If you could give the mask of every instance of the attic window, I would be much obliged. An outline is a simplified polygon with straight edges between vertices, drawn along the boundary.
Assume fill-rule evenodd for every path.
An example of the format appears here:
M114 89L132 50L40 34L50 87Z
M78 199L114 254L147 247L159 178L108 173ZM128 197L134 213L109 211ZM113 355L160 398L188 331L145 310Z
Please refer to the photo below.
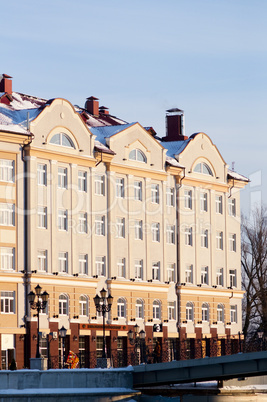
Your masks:
M143 152L141 150L137 149L133 149L129 154L129 159L131 160L147 163L147 159Z
M63 133L58 133L53 136L50 141L50 144L56 145L63 146L76 149L70 137Z
M208 175L213 176L212 170L211 169L207 164L202 162L203 163L199 163L195 166L194 171L194 172Z

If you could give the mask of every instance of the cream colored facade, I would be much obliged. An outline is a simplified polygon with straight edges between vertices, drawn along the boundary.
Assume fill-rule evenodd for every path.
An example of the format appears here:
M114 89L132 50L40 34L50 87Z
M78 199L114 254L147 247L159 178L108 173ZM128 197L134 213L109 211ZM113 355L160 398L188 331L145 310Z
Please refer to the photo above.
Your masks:
M247 183L243 176L233 179L223 158L208 136L203 133L196 134L175 157L167 156L169 143L155 138L139 124L120 126L110 135L104 126L105 142L103 149L95 147L101 128L89 128L67 100L55 99L29 124L29 135L17 135L13 144L8 141L12 133L2 134L0 160L14 160L15 179L12 183L0 182L0 202L15 204L15 225L10 227L1 226L1 247L14 248L15 262L12 272L1 267L1 292L14 290L16 309L8 314L0 313L1 333L26 334L25 326L36 321L25 301L26 295L38 284L49 293L49 307L41 317L41 332L48 334L63 325L72 338L74 325L79 329L79 336L91 335L91 329L85 329L87 324L102 324L102 318L96 315L93 298L104 286L114 297L112 310L108 317L108 324L121 326L120 336L127 336L127 330L137 323L146 332L147 337L182 338L188 337L237 335L242 330L241 313L242 292L241 286L240 239L240 205L239 190ZM153 325L162 323L162 332L153 334ZM30 142L25 148L22 161L21 145ZM25 208L29 213L24 217Z

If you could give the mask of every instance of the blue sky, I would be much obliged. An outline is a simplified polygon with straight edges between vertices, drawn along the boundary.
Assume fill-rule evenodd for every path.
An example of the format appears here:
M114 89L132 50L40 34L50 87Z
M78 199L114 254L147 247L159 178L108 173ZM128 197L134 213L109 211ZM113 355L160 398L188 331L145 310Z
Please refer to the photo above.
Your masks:
M267 146L266 102L267 94L267 26L266 22L267 4L266 0L168 0L164 1L152 0L142 1L104 0L100 2L88 0L48 0L44 2L14 0L1 4L1 72L13 76L13 90L46 98L64 97L74 104L84 105L86 97L93 95L100 98L100 104L110 108L110 112L130 122L139 121L143 126L152 125L161 137L165 134L165 109L176 107L185 110L186 135L202 130L209 135L229 165L235 160L235 170L250 177L252 182L243 193L243 208L247 211L251 200L261 198L267 205L267 188L266 184L267 166L266 150Z

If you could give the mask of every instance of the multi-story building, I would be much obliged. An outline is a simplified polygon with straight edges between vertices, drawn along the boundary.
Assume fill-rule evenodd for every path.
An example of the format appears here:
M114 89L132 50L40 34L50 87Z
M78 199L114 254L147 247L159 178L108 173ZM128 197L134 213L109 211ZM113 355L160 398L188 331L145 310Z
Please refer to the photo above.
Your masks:
M147 345L160 341L162 349L175 348L176 340L216 336L222 340L228 335L236 336L241 330L241 308L240 219L239 191L249 180L230 170L210 138L205 133L197 133L188 138L184 136L182 125L183 112L176 108L167 112L167 135L160 139L152 128L144 128L138 123L128 123L109 114L107 108L99 107L98 98L88 97L84 109L72 105L64 99L46 100L12 92L11 77L3 75L0 85L0 136L1 146L0 175L1 307L0 322L2 361L3 369L14 354L19 367L27 366L29 357L35 357L37 330L37 319L30 310L26 296L38 284L50 294L47 309L40 316L40 353L45 356L48 344L51 357L61 353L61 340L57 338L58 329L63 326L67 329L66 349L80 354L85 365L85 353L102 351L102 317L96 313L93 298L104 287L112 294L114 302L107 318L106 336L109 349L120 351L129 347L127 333L136 324L145 332Z

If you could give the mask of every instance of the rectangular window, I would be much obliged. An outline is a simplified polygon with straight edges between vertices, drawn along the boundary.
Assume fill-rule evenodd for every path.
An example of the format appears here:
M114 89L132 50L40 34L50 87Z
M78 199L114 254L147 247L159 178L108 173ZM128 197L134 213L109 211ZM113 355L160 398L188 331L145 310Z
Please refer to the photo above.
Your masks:
M166 230L167 239L166 239L168 244L175 244L175 226L171 225L167 225Z
M140 181L134 181L134 199L140 201L142 201L142 182Z
M166 192L166 204L167 206L172 207L174 206L174 199L175 201L174 194L174 188L170 187L167 187Z
M67 223L68 211L66 210L60 210L62 209L58 210L58 229L60 230L67 231Z
M15 226L15 206L14 204L4 203L0 203L0 225L3 226Z
M219 286L223 286L223 268L217 268L216 275L216 285Z
M135 260L135 279L139 279L142 280L143 278L143 260Z
M187 265L186 264L185 275L185 282L187 283L191 283L192 285L193 281L193 265L191 264Z
M67 273L68 271L68 252L59 252L59 272L63 273Z
M0 159L0 181L3 182L14 182L14 161L10 160Z
M125 258L118 258L117 263L117 267L118 277L123 278L125 278Z
M215 197L216 213L218 214L222 214L223 211L222 206L222 196L216 195Z
M206 248L208 248L208 230L206 229L207 230L202 229L201 234L201 247Z
M125 218L117 218L116 221L116 237L119 238L125 238Z
M175 308L175 303L173 300L172 302L168 302L168 319L170 320L174 320L176 319Z
M38 164L37 167L37 181L38 185L46 186L47 184L47 165L45 164Z
M95 234L101 236L105 236L105 216L96 215L95 220Z
M156 203L159 204L159 185L155 184L151 184L151 201L152 203Z
M230 319L231 323L237 323L237 305L231 305L230 308Z
M209 281L208 274L208 266L203 266L205 267L201 267L201 284L204 284L208 285Z
M152 268L152 280L160 280L160 262L155 262L157 263L153 263Z
M78 171L78 190L82 192L87 192L87 172L83 171Z
M216 232L216 246L217 250L223 250L223 232L217 231Z
M142 220L136 220L135 223L135 239L137 240L141 240L143 239L143 235Z
M229 270L229 274L230 286L232 288L237 286L237 282L236 269L231 269L233 270Z
M67 168L58 167L58 188L67 188Z
M85 212L80 212L79 215L79 221L78 225L79 227L79 231L77 232L82 233L87 233L87 213Z
M184 190L184 205L186 209L192 209L192 190Z
M192 246L193 244L192 228L193 227L186 227L185 230L185 245L187 245Z
M88 274L88 255L86 254L79 254L79 274L86 275Z
M235 252L236 252L236 234L230 234L229 239L229 247L230 251Z
M200 195L200 211L203 212L207 212L208 210L207 193L205 192L201 192Z
M157 242L161 241L160 240L160 224L158 223L152 223L151 227L152 235L152 241Z
M37 265L38 271L41 271L46 272L47 270L47 250L38 250L37 253Z
M38 206L37 210L38 220L38 228L48 229L47 228L47 207L42 206Z
M14 270L15 268L15 249L11 247L2 247L0 248L1 258L1 269L4 270Z
M1 291L1 313L6 313L8 314L15 313L15 292L9 291Z
M95 178L95 193L96 195L100 195L104 196L105 194L105 177L102 175L96 175Z
M194 316L193 305L189 303L187 303L186 306L186 320L189 321L193 321Z
M171 263L167 265L167 281L170 282L175 282L175 264L173 263Z
M228 207L229 215L235 217L236 215L236 199L234 198L229 198L228 201Z
M97 256L96 259L96 263L95 261L96 267L96 275L101 276L105 276L105 256Z
M117 178L116 181L116 197L119 198L124 198L124 179L122 178Z

